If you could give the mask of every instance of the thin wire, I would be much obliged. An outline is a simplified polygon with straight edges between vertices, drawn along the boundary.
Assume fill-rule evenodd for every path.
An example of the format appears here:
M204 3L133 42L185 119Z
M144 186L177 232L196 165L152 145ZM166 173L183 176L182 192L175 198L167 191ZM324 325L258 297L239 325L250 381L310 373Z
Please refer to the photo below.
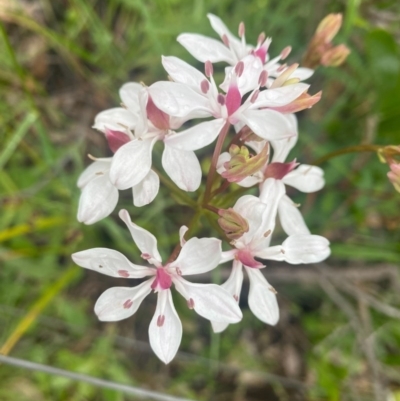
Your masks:
M157 392L134 387L93 377L45 365L36 363L21 359L2 355L0 355L0 362L10 365L58 376L61 376L73 380L87 383L102 388L106 388L141 397L145 399L157 401L194 401L185 398L181 398L167 395Z

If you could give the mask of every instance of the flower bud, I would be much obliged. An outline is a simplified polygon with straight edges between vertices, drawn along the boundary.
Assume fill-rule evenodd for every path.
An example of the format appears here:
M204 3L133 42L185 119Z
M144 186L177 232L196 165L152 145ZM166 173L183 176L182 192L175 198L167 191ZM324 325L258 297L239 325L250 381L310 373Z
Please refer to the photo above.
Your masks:
M323 54L321 58L321 64L325 66L337 67L338 66L342 64L350 53L350 51L345 45L341 44L330 49Z
M232 207L228 209L220 209L218 213L221 217L218 220L219 225L224 231L226 235L229 239L239 239L245 233L249 231L249 226L247 220L237 213Z
M229 150L231 158L228 162L224 163L224 167L226 170L220 175L230 182L240 182L245 178L254 174L261 170L265 166L268 161L269 153L269 147L267 143L257 156L251 156L247 147L243 146L232 145Z
M342 24L342 14L338 13L339 14L329 14L321 21L316 30L316 34L318 34L323 39L325 43L330 42L336 35L340 29Z
M394 187L397 192L400 192L400 163L396 163L394 162L389 165L391 171L388 172L387 175L389 179L392 183Z

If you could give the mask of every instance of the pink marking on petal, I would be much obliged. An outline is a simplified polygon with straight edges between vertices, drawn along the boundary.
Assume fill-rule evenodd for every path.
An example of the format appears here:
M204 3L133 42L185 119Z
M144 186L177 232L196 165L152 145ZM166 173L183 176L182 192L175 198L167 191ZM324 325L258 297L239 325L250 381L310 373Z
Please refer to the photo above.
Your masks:
M238 303L239 299L238 295L234 294L236 295L233 295L234 298Z
M230 45L229 39L227 35L225 34L223 34L221 38L222 42L226 45L225 46L229 47Z
M122 146L128 142L130 141L130 139L128 135L123 132L109 129L105 128L105 134L110 150L114 153Z
M265 46L262 46L260 47L254 51L254 55L258 57L259 57L263 64L264 64L266 59L267 49Z
M201 90L205 95L208 91L210 86L209 84L209 81L205 79L201 82L200 87L201 85Z
M235 81L230 84L226 97L226 105L228 113L228 116L230 116L241 106L241 102L242 98L236 82Z
M164 325L165 319L165 315L159 315L157 319L157 325L158 327L162 327Z
M159 109L154 103L151 97L150 95L146 106L147 117L152 123L155 127L161 130L168 130L170 125L169 120L170 120L169 115L168 115Z
M172 284L172 280L171 276L167 273L164 267L159 267L161 268L157 268L156 274L156 278L154 280L151 286L153 290L159 289L163 290L168 289L170 288Z
M151 255L147 253L142 253L141 256L143 259L147 260L151 259Z
M194 301L191 297L187 302L188 308L190 309L194 309L195 305Z
M263 175L267 178L273 178L279 180L283 178L290 172L298 166L300 164L295 161L294 159L294 161L287 163L275 162L268 165Z
M127 309L131 308L132 304L133 306L133 301L129 299L127 300L123 303L123 308Z
M128 278L130 276L128 271L126 270L118 270L119 277L120 276L126 278Z
M237 254L237 258L246 266L251 268L255 268L259 269L265 266L261 263L255 260L254 257L249 250L245 249L241 249L243 250L239 250Z

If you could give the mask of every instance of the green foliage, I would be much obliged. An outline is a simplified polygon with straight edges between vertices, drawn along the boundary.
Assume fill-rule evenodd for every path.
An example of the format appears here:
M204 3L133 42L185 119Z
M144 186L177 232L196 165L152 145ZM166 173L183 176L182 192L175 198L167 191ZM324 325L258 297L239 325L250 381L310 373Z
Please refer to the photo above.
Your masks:
M83 226L75 220L78 199L77 178L89 161L84 155L107 156L104 140L90 128L97 112L118 104L118 86L129 80L151 83L165 78L159 55L176 55L203 69L175 40L180 32L195 32L216 37L204 14L214 12L236 33L238 22L245 21L248 41L254 43L261 30L274 39L270 52L277 55L288 43L294 48L288 62L299 61L319 20L329 12L345 12L345 26L342 34L353 53L340 69L318 69L310 81L312 94L323 88L323 100L299 116L300 140L294 153L308 164L332 151L362 143L399 144L400 117L400 55L398 25L386 21L380 10L396 18L395 2L367 2L255 0L251 1L175 0L111 0L106 2L77 0L53 2L45 0L20 9L0 5L0 121L2 128L0 139L0 271L1 343L5 342L36 301L52 287L71 265L71 252L101 246L117 249L138 263L139 253L115 214L93 226ZM167 369L146 349L147 328L155 306L150 300L135 317L117 325L97 323L92 311L97 296L109 286L129 284L81 271L43 308L12 351L15 356L94 376L200 400L220 399L215 394L229 394L229 399L246 399L246 393L252 371L286 376L284 352L289 345L299 350L302 373L296 378L307 383L307 400L371 400L371 388L364 389L362 379L370 378L365 355L357 349L357 340L346 316L318 286L297 285L295 290L281 282L282 323L275 330L265 326L245 309L243 322L218 336L212 335L208 324L193 315L179 297L175 301L184 325L183 354ZM311 232L327 236L332 241L332 264L368 266L372 263L396 263L400 260L398 198L386 176L387 167L371 154L347 154L324 163L327 187L317 195L289 194L300 203ZM118 401L132 399L124 394L40 373L32 373L3 365L0 369L0 399L6 401L23 400L95 400ZM168 258L178 238L177 229L193 217L190 204L197 196L181 194L166 184L150 208L134 209L129 191L122 192L118 208L128 208L135 222L156 233L163 258ZM374 311L371 318L376 340L375 349L381 368L393 384L392 398L400 401L400 331L397 323ZM268 377L259 391L283 400L293 396L289 385ZM372 294L378 292L383 302L399 305L398 293L385 282L372 288ZM199 217L200 225L196 234L213 235L208 214ZM237 187L229 195L232 202L239 196ZM305 347L295 334L308 338ZM210 162L204 157L203 168Z

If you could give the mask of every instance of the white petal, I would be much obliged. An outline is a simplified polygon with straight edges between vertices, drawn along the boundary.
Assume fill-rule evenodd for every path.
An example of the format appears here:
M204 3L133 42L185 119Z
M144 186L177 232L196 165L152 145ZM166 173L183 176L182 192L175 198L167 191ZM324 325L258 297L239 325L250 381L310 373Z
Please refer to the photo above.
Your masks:
M209 61L213 63L217 62L224 61L230 64L234 64L235 60L231 52L224 44L217 40L198 34L193 34L186 33L178 35L177 41L195 58L200 61L204 63L207 61Z
M132 263L121 253L111 249L105 248L94 248L75 253L71 256L73 260L77 265L112 277L135 278L141 278L155 274L155 269L147 267L136 265Z
M232 295L237 302L239 302L242 286L243 280L243 276L242 265L240 261L234 260L232 270L230 275L227 281L220 286L225 289L228 293ZM213 331L217 333L224 331L228 325L227 323L215 322L211 322L213 329Z
M311 68L299 67L291 74L290 78L297 78L301 81L305 80L309 78L314 74L314 70L310 69Z
M107 290L101 294L95 305L94 310L100 321L119 321L127 318L131 316L136 312L144 298L150 293L151 289L152 280L148 280L133 288L125 287L114 287Z
M140 90L144 88L141 84L134 82L128 82L123 85L119 90L119 94L123 104L127 107L128 110L134 114L138 115L140 111L139 102L139 98L138 98Z
M177 150L165 144L165 148L162 157L162 164L166 172L178 187L186 191L192 192L198 189L200 185L202 176L201 167L197 157L193 151Z
M77 217L78 221L88 225L92 224L110 215L115 208L117 204L119 196L118 189L111 183L108 174L100 175L90 181L83 187L79 202Z
M130 130L134 130L137 122L137 116L131 112L123 108L114 108L103 111L97 114L95 118L95 122L93 128L104 132L106 128L113 130L123 131L126 129Z
M181 226L179 230L179 234L180 242L181 247L183 247L186 242L186 239L185 241L184 237L186 233L189 229L187 226Z
M170 56L166 57L162 55L162 63L165 69L168 73L172 80L176 82L188 85L200 91L201 87L201 82L207 78L203 74L192 66L184 61L176 57Z
M140 207L148 204L152 202L158 193L159 189L159 178L157 174L152 170L150 170L146 177L140 182L136 185L132 187L133 193L133 202L136 207Z
M311 193L322 189L325 183L324 178L324 173L322 169L316 166L312 166L304 164L302 164L294 170L287 174L282 180L286 185L289 185L305 193Z
M289 153L293 148L296 144L298 139L298 128L297 119L295 114L282 114L287 120L292 128L293 136L277 141L270 141L273 149L273 156L271 162L285 162L287 157Z
M284 260L291 264L310 263L316 263L325 260L330 254L329 240L321 236L315 235L298 234L289 236L283 243L282 246L284 250Z
M148 174L151 167L152 159L152 149L156 139L154 137L153 139L141 140L136 139L131 141L120 147L114 155L111 165L110 174L110 181L119 189L126 189L138 184Z
M277 302L275 291L271 285L267 281L259 269L245 268L248 274L250 282L249 298L248 299L250 309L257 318L270 325L275 325L279 320L279 308Z
M210 103L207 97L200 94L195 91L188 86L180 83L159 81L148 88L150 94L155 104L159 109L172 116L184 118L189 118L187 117L196 118L207 117L212 115L212 111L210 107Z
M272 89L267 89L260 92L256 100L250 108L257 109L263 107L278 107L286 105L290 103L296 99L309 88L309 85L302 83L299 83L291 85L285 86Z
M108 174L108 171L110 168L112 158L109 158L108 161L102 160L100 161L96 161L90 164L81 174L78 179L77 186L80 188L82 188L89 182L93 179L98 177L100 175Z
M310 234L310 232L306 225L304 220L297 206L293 202L290 198L284 195L279 203L278 210L280 222L284 231L289 235L298 234Z
M280 113L273 110L250 110L246 110L237 117L244 121L253 132L260 137L267 140L281 140L290 137L294 135L293 130L287 119Z
M214 120L208 121L200 123L188 129L178 133L174 133L165 138L164 142L175 149L190 151L198 150L212 143L217 137L225 124L225 119L216 119Z
M129 213L123 209L119 211L119 216L124 222L127 226L135 243L142 253L150 256L149 263L154 263L150 260L153 259L160 263L161 263L161 257L158 251L157 246L157 241L155 237L151 233L144 229L133 223L132 222Z
M186 275L199 274L207 272L215 268L219 264L221 257L221 241L215 238L191 238L184 244L178 257L170 266L179 268L184 276Z
M170 290L163 290L158 293L157 305L155 313L149 327L149 338L151 347L158 358L166 364L168 364L175 356L178 350L182 336L182 325L173 304Z
M223 288L215 284L197 284L191 283L178 276L174 276L173 281L176 287L177 291L181 293L193 306L195 311L201 316L209 320L224 323L236 323L240 321L242 317L242 314L238 305L234 298Z

